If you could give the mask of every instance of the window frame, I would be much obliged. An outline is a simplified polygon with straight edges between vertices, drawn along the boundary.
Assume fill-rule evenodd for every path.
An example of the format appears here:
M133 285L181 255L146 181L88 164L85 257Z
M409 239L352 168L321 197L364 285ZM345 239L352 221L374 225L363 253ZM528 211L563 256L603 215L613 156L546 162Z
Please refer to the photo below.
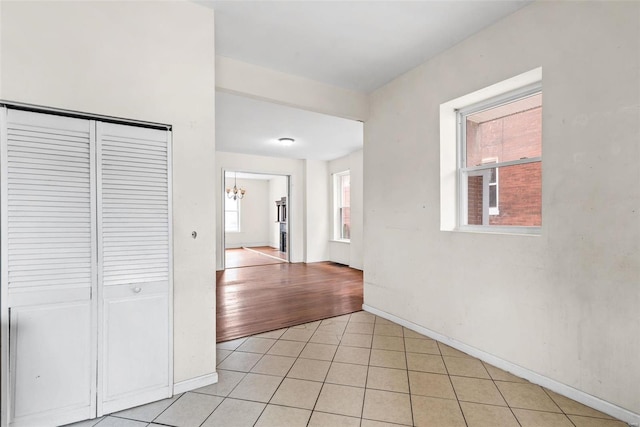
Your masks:
M339 242L350 243L351 238L344 238L342 234L343 228L341 210L345 207L350 207L350 196L348 206L342 206L342 183L341 178L345 176L350 176L350 169L345 171L337 172L332 174L333 178L333 217L334 215L333 224L333 240Z
M489 216L495 215L499 215L500 211L499 210L499 167L489 169L495 169L495 181L493 184L490 179L489 180L488 186L489 188ZM491 157L487 158L483 158L481 161L481 164L495 164L499 163L498 161L498 157ZM490 200L491 200L490 194L490 190L491 186L495 186L496 190L495 189L496 197L496 206L491 206Z
M457 157L456 171L458 210L457 227L458 231L494 232L518 234L541 234L541 226L499 225L489 225L489 218L492 214L490 206L485 219L483 214L483 225L468 225L468 177L482 175L494 168L496 169L496 186L498 182L499 168L504 167L538 162L542 163L542 156L514 160L502 162L485 163L475 166L466 167L467 159L466 134L466 117L473 114L507 104L542 93L542 82L538 81L520 88L514 89L463 107L455 109L456 119L456 147ZM489 183L485 184L487 192L483 192L488 207L488 191ZM499 213L498 187L496 188L496 209Z
M241 233L241 199L235 199L237 209L233 210L227 210L227 203L233 199L226 196L225 193L224 212L224 233ZM228 222L226 218L228 212L235 212L237 219L237 229L233 230L227 230L227 224Z

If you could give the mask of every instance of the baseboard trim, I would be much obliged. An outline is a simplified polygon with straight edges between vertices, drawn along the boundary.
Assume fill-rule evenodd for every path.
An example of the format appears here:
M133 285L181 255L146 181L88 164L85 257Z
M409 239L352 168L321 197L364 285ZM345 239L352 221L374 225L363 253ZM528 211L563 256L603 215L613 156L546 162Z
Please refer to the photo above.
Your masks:
M625 422L632 426L638 426L640 422L640 415L569 386L539 374L500 358L441 334L363 303L363 310L403 326L416 332L434 339L508 372L574 400Z
M208 374L179 382L174 384L173 389L173 395L178 394L193 390L199 388L214 384L218 382L218 372L213 372L215 373Z

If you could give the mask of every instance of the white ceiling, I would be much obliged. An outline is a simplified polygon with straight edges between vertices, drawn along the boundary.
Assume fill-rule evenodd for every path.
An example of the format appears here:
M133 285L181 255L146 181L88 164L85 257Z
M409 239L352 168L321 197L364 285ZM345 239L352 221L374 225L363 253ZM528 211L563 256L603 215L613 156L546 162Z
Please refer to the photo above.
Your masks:
M285 1L194 0L216 10L216 54L364 93L369 93L425 61L527 4L532 0L360 1L307 1L303 0ZM325 160L341 157L362 147L363 139L361 123L218 92L216 100L216 150L279 157ZM296 138L296 143L288 148L274 143L280 137Z
M531 0L512 0L376 1L276 1L201 0L200 2L216 10L216 54L357 91L370 92L527 4Z
M270 103L222 92L216 92L216 150L258 155L299 159L329 160L341 157L363 147L363 124L359 122ZM295 139L294 145L285 147L278 143L278 138L290 137Z

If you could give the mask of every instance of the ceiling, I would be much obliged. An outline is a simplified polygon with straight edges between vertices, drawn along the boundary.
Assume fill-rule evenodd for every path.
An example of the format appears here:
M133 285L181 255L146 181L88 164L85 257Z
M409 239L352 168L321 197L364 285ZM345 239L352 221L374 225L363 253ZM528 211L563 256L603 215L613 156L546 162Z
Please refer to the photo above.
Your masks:
M364 93L369 93L466 38L527 4L531 0L361 1L284 1L194 0L215 10L216 28L216 54L268 68ZM216 92L216 150L258 155L303 159L332 160L363 147L363 128L361 123L224 93ZM274 143L281 137L295 137L296 143L288 148Z
M275 157L318 160L330 160L344 156L363 147L363 124L359 122L271 103L217 91L216 96L216 150ZM295 142L289 146L284 146L277 141L283 137L295 138Z
M216 29L216 54L287 73L366 93L376 89L441 52L526 5L530 0L497 0L389 1L245 1L201 0L200 2L215 10Z

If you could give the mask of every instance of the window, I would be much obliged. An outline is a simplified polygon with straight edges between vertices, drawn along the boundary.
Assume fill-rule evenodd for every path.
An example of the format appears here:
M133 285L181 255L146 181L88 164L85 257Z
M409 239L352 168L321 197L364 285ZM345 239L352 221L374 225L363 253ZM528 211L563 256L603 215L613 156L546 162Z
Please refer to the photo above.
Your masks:
M240 232L240 199L236 199L225 197L225 232Z
M539 230L541 224L542 189L541 170L541 145L542 99L541 86L536 84L491 98L458 110L458 166L459 224L461 229L482 230L499 230L505 227L523 232Z
M334 217L334 239L339 240L350 241L350 174L349 170L344 172L333 174L334 180L334 204L335 208Z

